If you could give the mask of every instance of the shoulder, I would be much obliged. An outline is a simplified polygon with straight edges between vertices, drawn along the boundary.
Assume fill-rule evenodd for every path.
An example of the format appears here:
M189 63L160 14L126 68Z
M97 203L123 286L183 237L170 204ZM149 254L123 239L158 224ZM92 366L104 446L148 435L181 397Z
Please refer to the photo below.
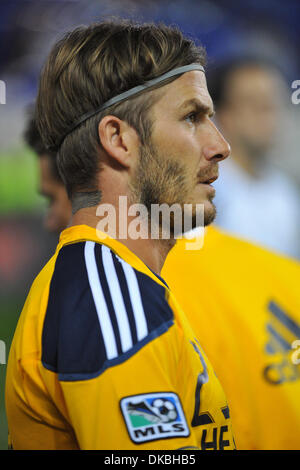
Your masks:
M277 278L282 282L286 283L288 279L299 278L300 272L300 265L299 261L273 251L238 237L216 226L211 226L206 229L203 246L200 250L186 250L185 244L185 240L178 240L176 245L168 256L162 272L168 283L174 277L182 280L182 275L187 272L189 276L194 278L201 273L206 277L210 272L215 280L220 274L220 278L224 283L224 270L232 276L236 276L240 277L242 272L247 274L247 278L257 271L267 274L273 279ZM180 270L181 276L178 277L178 270Z
M227 231L215 226L210 226L207 231L207 251L214 251L217 256L230 256L230 260L235 260L241 263L246 263L255 264L260 263L261 267L271 265L273 270L276 266L280 267L284 266L288 269L294 270L299 276L300 265L299 260L278 252L254 242L240 238Z
M50 286L49 297L42 335L42 360L44 367L58 373L61 380L82 380L98 376L107 368L123 362L136 353L146 344L167 331L173 325L173 312L168 303L165 288L143 273L136 270L106 246L89 241L64 246L58 255Z

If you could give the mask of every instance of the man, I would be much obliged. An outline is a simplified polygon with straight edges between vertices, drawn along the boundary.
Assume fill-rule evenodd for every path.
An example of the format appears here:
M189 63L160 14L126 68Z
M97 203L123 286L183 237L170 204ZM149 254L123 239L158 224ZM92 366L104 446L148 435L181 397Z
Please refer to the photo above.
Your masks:
M59 233L66 228L71 217L71 204L62 181L59 174L56 163L56 154L46 149L42 141L38 130L36 126L33 114L33 109L30 109L29 116L24 135L24 139L27 144L35 153L38 157L38 161L40 188L39 193L46 198L48 205L44 224L46 229L51 232Z
M130 203L149 208L154 204L189 204L189 218L196 223L199 205L204 206L206 223L214 218L213 189L209 184L217 177L218 163L229 155L229 147L210 119L213 111L203 69L204 53L176 29L151 25L140 26L125 22L105 22L71 31L53 47L42 74L37 102L37 123L45 143L58 153L58 165L71 200L73 213L69 228L63 232L55 254L34 282L21 315L12 344L7 368L6 403L11 445L18 449L176 449L180 448L225 449L234 448L228 406L220 384L194 333L171 293L158 274L174 239L129 238L115 239L98 230L97 207L114 207L118 227L132 221L132 217L119 209L119 196L127 197ZM140 222L146 231L151 220ZM109 225L108 233L115 229Z
M289 101L283 79L278 69L272 65L255 59L246 58L232 61L211 71L208 83L216 111L216 122L230 143L233 156L222 165L222 176L216 183L216 197L215 202L218 212L216 223L223 228L250 241L258 243L274 251L293 257L300 258L300 214L299 205L300 195L291 178L289 178L272 163L274 146L279 144L279 137L284 133L282 110ZM290 152L289 148L284 148L284 152Z
M193 326L224 388L229 401L236 444L239 449L299 449L300 409L298 402L300 382L299 351L293 345L300 335L300 296L299 289L300 267L298 263L231 236L216 228L211 226L206 229L203 248L199 250L186 250L186 240L179 240L167 257L162 273ZM65 193L59 192L62 204L67 196L62 181L61 186ZM48 179L50 175L41 174L41 186L44 176ZM66 220L72 215L67 211ZM43 154L48 153L44 147Z

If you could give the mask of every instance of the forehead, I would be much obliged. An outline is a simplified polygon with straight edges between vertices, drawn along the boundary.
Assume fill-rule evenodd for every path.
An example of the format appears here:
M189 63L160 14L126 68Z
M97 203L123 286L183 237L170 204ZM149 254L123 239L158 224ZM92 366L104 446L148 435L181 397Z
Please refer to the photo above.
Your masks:
M280 78L279 75L270 69L254 65L245 65L245 66L233 71L229 76L226 85L226 94L232 98L238 99L242 96L260 95L261 98L269 98L275 100L283 87L283 83Z
M213 104L207 88L206 78L204 73L200 71L191 71L186 73L185 73L172 82L159 89L161 97L153 107L154 114L183 110L188 104L194 100L204 107L209 108L211 112L213 109Z

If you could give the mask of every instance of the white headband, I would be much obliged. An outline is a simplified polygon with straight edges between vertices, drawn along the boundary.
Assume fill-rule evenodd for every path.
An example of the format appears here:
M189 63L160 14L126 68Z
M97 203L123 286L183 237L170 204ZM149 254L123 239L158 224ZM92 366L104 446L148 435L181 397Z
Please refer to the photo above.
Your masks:
M61 140L59 146L61 145L67 135L74 131L79 125L94 115L103 110L115 104L125 100L134 95L138 93L154 86L159 83L172 77L178 75L194 70L205 72L204 67L197 63L193 63L188 65L179 67L171 70L168 72L158 77L151 80L145 82L145 83L132 88L110 99L103 104L98 108L94 110L88 112L81 116L73 125L70 129L64 136Z

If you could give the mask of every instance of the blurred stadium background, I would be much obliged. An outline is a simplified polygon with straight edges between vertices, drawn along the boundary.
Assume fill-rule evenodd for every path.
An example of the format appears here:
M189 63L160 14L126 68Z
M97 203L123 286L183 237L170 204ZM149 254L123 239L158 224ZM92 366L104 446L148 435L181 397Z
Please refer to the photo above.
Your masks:
M38 173L35 157L23 143L22 138L26 106L34 100L36 94L39 72L46 55L56 38L65 31L79 24L85 24L111 16L117 16L137 19L141 21L163 21L168 24L177 24L186 33L200 40L207 49L210 63L217 64L229 58L252 54L271 59L284 71L291 98L293 81L300 78L300 55L298 49L300 42L300 2L296 0L245 0L241 2L234 0L149 0L0 0L0 80L6 84L5 104L0 99L0 299L0 340L5 341L7 355L19 313L22 308L28 289L38 271L54 250L57 236L47 234L42 225L45 202L37 193ZM274 163L300 186L299 134L300 106L292 105L289 98L288 109L288 118L279 138ZM4 409L4 393L5 365L0 365L0 449L7 449L7 427Z

